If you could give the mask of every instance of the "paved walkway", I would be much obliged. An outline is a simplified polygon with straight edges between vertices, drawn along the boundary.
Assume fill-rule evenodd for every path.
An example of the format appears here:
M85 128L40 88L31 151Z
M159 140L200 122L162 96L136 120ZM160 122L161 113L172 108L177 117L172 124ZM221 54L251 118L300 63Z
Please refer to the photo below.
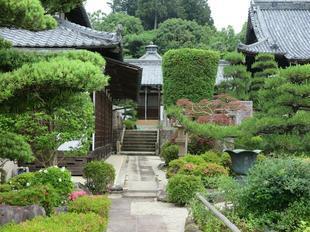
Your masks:
M166 183L165 174L157 168L162 161L157 156L128 156L125 160L122 165L118 164L118 168L117 173L119 173L116 183L124 182L124 188L125 190L123 195L110 195L112 202L112 206L110 212L110 217L109 221L108 232L183 232L186 218L188 213L186 208L180 208L168 203L156 202L156 195L159 189L163 189Z

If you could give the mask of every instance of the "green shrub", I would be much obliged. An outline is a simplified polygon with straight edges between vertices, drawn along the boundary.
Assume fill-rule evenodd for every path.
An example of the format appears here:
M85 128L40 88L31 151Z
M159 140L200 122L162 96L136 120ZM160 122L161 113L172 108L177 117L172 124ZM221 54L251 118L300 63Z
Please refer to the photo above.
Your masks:
M215 145L215 141L212 139L207 139L199 136L193 135L191 135L189 139L188 147L188 151L190 154L194 154L199 155L204 153L209 150L213 149Z
M203 185L200 177L177 174L177 175L174 176L170 178L167 187L167 192L169 201L174 203L178 205L184 205L190 202L190 200L194 197L197 192L202 192L204 191L204 187Z
M45 186L37 186L15 191L0 193L0 204L6 204L14 206L25 206L34 205L34 204L42 206L45 210L48 216L52 213L53 209L53 207L55 207L59 206L59 202L61 201L61 198L53 187L47 185Z
M24 173L16 176L10 179L9 182L8 182L12 189L18 190L26 188L34 185L38 183L37 182L35 179L35 173L29 172L28 173Z
M93 194L99 194L106 193L108 190L108 186L112 184L113 184L115 177L115 172L114 167L110 164L106 163L103 161L93 161L85 165L84 171L84 175L87 181L86 183L87 187L91 190Z
M198 102L203 99L210 98L213 96L215 81L219 59L219 54L213 51L194 49L186 49L169 50L164 56L163 61L164 83L164 98L166 106L175 105L177 100L186 98L194 102Z
M188 175L192 175L200 177L203 183L205 188L216 188L217 186L217 181L218 177L223 176L228 176L228 171L223 166L213 163L204 163L197 165L191 163L187 163L182 167L178 173L179 174Z
M30 221L26 221L20 224L16 225L15 224L7 225L1 228L2 232L46 232L56 232L54 231L63 232L99 232L106 231L107 225L107 220L94 213L81 214L73 213L66 213L64 214L54 215L51 217L37 217Z
M128 119L123 121L123 125L124 125L126 129L135 129L136 127L136 121Z
M167 143L165 144L164 144L161 150L161 155L164 159L167 166L171 161L172 161L179 158L179 149L178 145Z
M248 217L258 217L259 223L281 231L290 231L297 226L300 221L307 221L310 217L309 203L310 189L310 171L308 162L298 159L286 158L288 159L268 159L258 162L250 171L245 185L240 191L237 208L241 215ZM279 226L283 229L278 228Z
M101 217L108 218L109 209L111 204L111 201L105 196L82 196L73 201L71 201L68 205L68 210L69 212L80 213L87 213L92 212L97 214L101 216Z
M52 186L57 192L61 198L59 204L62 202L64 203L68 198L69 194L73 191L73 183L71 180L71 174L67 169L63 168L54 167L50 167L50 168L45 169L35 173L35 181L39 184L46 185L48 184Z
M232 52L225 54L223 58L225 60L229 62L230 62L231 65L235 65L242 64L245 62L245 58L243 54L241 53L235 52Z
M227 168L231 166L231 158L229 154L225 152L220 154L216 152L210 151L209 151L201 155L201 156L206 162L213 163L227 167Z
M12 186L8 184L1 184L0 187L0 193L5 192L10 192L12 190Z
M186 163L182 158L181 158L174 160L170 162L168 167L166 175L167 175L167 178L169 178L177 174L179 171Z

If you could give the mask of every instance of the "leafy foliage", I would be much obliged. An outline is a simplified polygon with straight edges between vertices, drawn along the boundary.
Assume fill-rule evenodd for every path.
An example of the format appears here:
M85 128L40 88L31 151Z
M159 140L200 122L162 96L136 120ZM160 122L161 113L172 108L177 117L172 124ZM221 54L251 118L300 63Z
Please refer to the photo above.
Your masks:
M10 179L9 182L8 182L11 187L11 189L18 190L19 190L30 187L31 186L38 184L35 179L35 173L30 172L26 173L20 174Z
M185 175L191 175L200 177L203 183L206 188L212 188L216 187L218 177L223 176L227 176L228 172L227 168L224 168L223 164L229 165L230 157L228 157L224 154L218 154L211 152L209 152L201 156L187 155L176 160L171 161L168 168L167 172L167 176L170 177L180 174Z
M71 173L67 170L64 168L52 167L48 168L35 173L35 184L50 185L54 188L56 193L60 196L60 200L58 204L64 203L68 198L69 194L72 192L73 188L73 183L71 180Z
M0 26L5 27L9 27L14 26L26 29L33 30L38 30L51 29L56 27L57 23L55 19L50 15L45 15L45 11L41 4L41 0L0 0ZM53 0L49 2L54 2Z
M190 202L190 200L194 197L196 192L203 192L204 188L200 178L195 176L185 175L178 174L170 178L167 187L167 192L169 201L178 205L184 205Z
M20 52L13 50L2 50L0 53L5 59L1 60L0 68L6 73L0 74L0 85L4 88L0 95L1 114L0 117L0 128L4 131L10 131L21 135L31 146L32 151L43 165L48 166L55 163L55 151L62 143L72 140L81 140L82 146L81 150L87 153L89 147L90 137L94 127L93 105L89 96L88 92L101 89L108 83L108 78L102 74L102 68L105 62L99 54L83 51L56 53L44 53Z
M173 144L169 143L165 143L161 149L161 157L163 157L165 161L166 165L167 165L173 160L178 159L179 149L178 145Z
M249 218L258 216L259 220L254 221L261 226L267 226L280 231L292 231L297 228L301 221L309 220L309 204L306 202L309 200L310 192L310 175L309 162L296 159L267 159L258 163L251 169L244 187L242 188L239 196L237 208L241 214Z
M8 159L12 161L16 160L29 162L33 160L34 159L32 151L30 146L25 140L22 136L7 132L1 132L0 135L0 158L3 159ZM1 124L1 120L0 123ZM1 129L1 125L0 126Z
M110 208L111 202L106 196L82 196L73 201L70 202L68 206L68 210L69 212L80 213L91 213L89 212L95 213L106 219L108 218L108 213Z
M102 161L92 161L85 166L84 171L84 175L87 181L86 186L91 190L93 194L99 194L106 193L109 185L113 184L113 182L115 178L115 171L112 165L104 162Z
M199 25L194 21L189 21L177 18L169 19L160 24L159 28L156 32L155 42L159 47L161 52L164 53L171 49L188 48L192 48L203 47L202 43L206 41L208 37L207 32L203 27Z
M94 29L101 31L108 31L106 32L116 31L118 25L122 25L122 35L125 36L131 34L138 34L143 32L144 30L142 23L140 19L133 16L128 15L124 13L113 13L106 16L102 13L102 12L98 11L91 14L90 17L91 22Z
M164 55L163 67L164 77L164 98L166 106L174 105L178 99L187 98L195 102L199 101L206 98L210 98L213 94L219 56L216 52L206 50L190 49L179 49L177 50L171 50Z
M52 186L42 186L38 185L33 187L28 188L15 191L0 193L0 204L6 204L14 206L26 206L35 205L33 204L39 205L45 208L46 213L49 215L53 212L53 207L57 207L59 205L60 197Z
M54 215L50 217L36 217L35 219L18 224L10 224L5 226L1 228L3 232L13 232L17 231L24 232L43 232L41 231L50 232L59 231L63 232L67 231L76 232L83 232L87 231L98 232L106 231L107 225L107 220L94 213L81 214L73 213L63 213L65 214Z
M83 4L84 1L85 3L85 0L40 0L45 9L48 13L53 14L57 12L61 12L64 13L68 12L77 7Z
M193 0L194 1L176 0L165 1L145 0L112 0L110 4L113 12L125 12L130 15L138 17L142 20L144 25L146 29L156 29L158 24L163 22L168 19L173 18L178 18L195 21L202 25L208 24L211 25L214 23L211 17L211 12L207 1Z
M124 52L127 57L138 58L140 58L144 53L145 55L145 47L155 40L156 32L156 31L152 30L154 31L145 31L139 34L130 34L125 36L123 42L124 40Z

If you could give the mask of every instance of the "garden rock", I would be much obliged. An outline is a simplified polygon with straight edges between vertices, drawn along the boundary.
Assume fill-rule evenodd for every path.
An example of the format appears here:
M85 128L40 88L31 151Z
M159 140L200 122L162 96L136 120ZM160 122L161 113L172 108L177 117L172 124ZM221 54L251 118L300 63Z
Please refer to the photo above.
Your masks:
M157 200L161 202L168 202L167 195L165 191L164 190L160 190L158 193Z
M55 208L55 213L58 214L64 213L68 211L68 207L66 206L62 206Z
M112 192L123 192L123 187L120 185L116 185L110 188L111 193Z
M195 223L192 217L190 215L186 220L185 226L185 230L183 231L188 232L202 232L199 228Z
M34 217L41 216L45 216L46 214L44 208L37 205L28 206L22 207L16 206L0 205L0 225L3 225L12 222L19 223L24 221L33 219Z

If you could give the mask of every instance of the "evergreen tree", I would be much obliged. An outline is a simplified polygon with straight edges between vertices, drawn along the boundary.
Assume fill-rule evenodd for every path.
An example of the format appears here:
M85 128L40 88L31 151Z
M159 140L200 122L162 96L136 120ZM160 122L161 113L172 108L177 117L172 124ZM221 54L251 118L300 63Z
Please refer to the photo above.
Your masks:
M236 52L225 54L224 59L230 63L230 65L224 68L224 76L225 80L217 86L217 92L220 93L226 93L238 99L239 100L249 100L249 89L251 73L247 71L247 69L245 65L244 66L245 60L245 58L243 54Z
M293 66L280 71L278 75L266 79L265 84L258 93L258 96L261 103L261 113L257 115L258 117L251 119L242 126L243 132L245 133L241 140L246 141L250 138L255 139L259 138L262 139L261 148L265 150L265 152L288 153L304 153L309 155L310 149L309 140L310 142L310 87L309 83L310 79L310 65L304 65L302 66Z
M260 53L262 54L258 54L255 58L255 62L252 66L252 68L254 72L254 76L251 81L250 92L250 97L253 102L254 102L255 108L259 109L260 107L259 106L258 91L263 87L265 82L267 78L274 76L278 71L278 66L275 60L274 55L265 53Z

